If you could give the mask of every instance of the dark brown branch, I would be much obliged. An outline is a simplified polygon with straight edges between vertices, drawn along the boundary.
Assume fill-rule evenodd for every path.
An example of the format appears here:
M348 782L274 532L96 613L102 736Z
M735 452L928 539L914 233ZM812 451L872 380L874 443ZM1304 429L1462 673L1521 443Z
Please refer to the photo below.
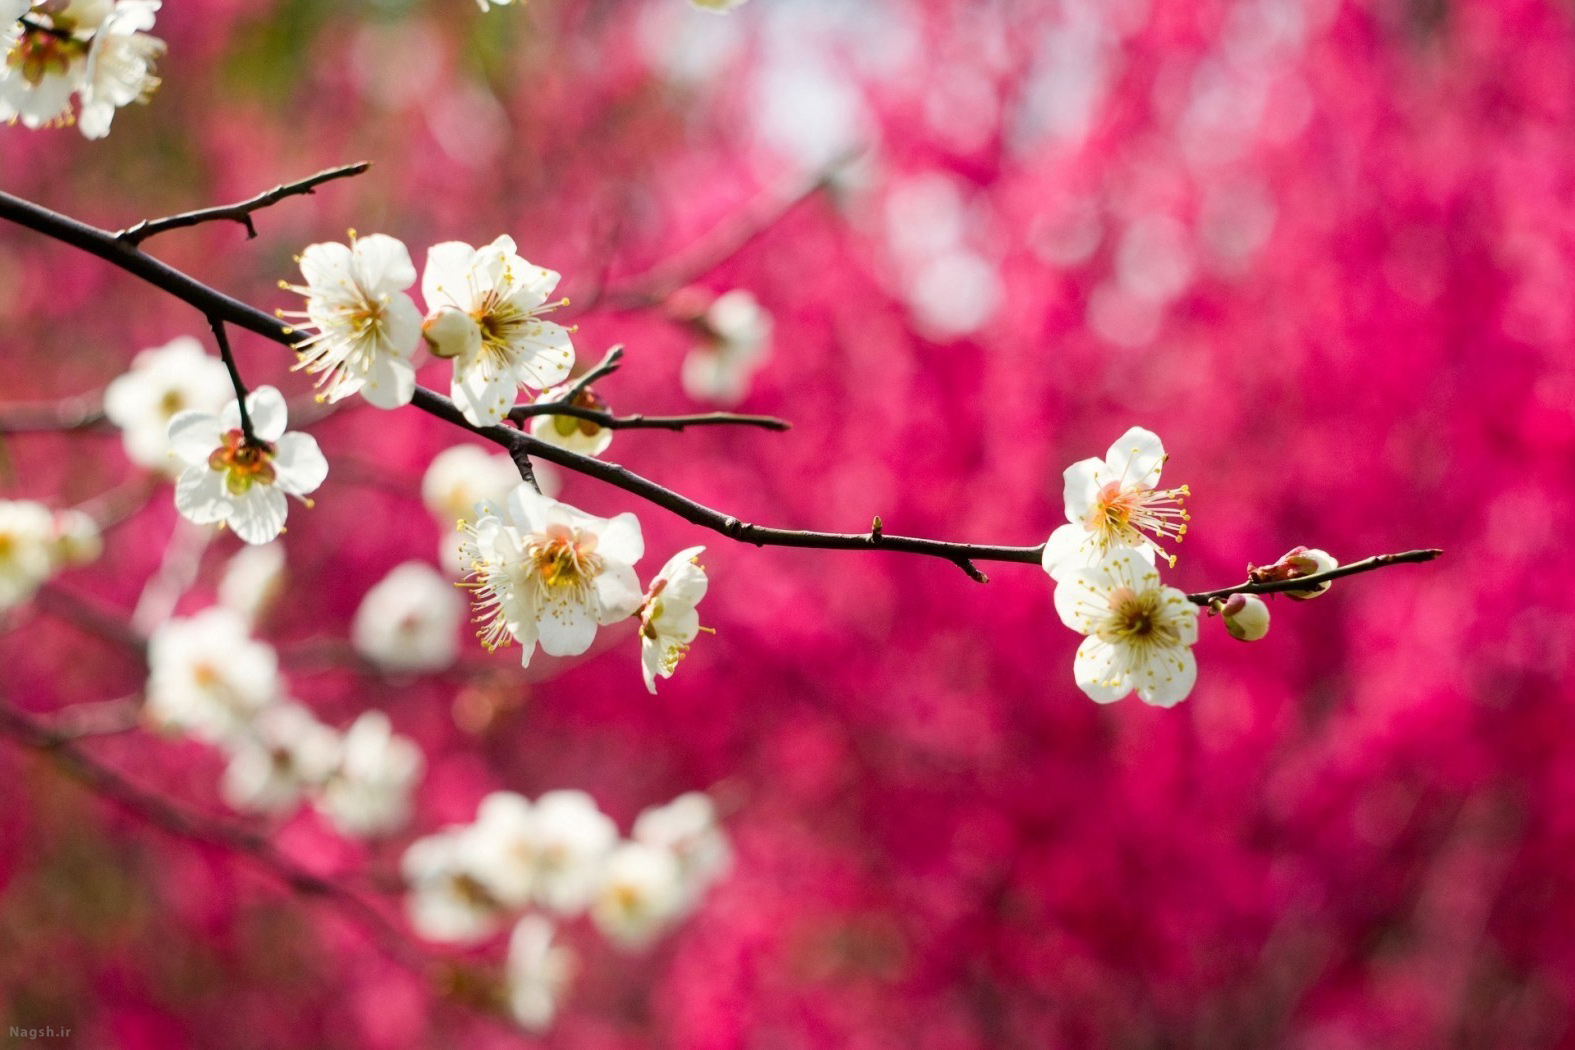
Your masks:
M361 174L370 168L370 162L361 162L325 170L303 179L281 185L242 202L196 210L158 219L144 220L114 235L123 244L136 247L149 238L168 231L216 221L231 221L241 224L246 230L248 239L256 238L257 233L252 216L256 212L293 196L314 194L316 187L328 182Z
M247 445L257 448L262 446L255 433L247 404L248 391L240 374L232 352L222 319L216 316L210 315L208 320L235 393L241 428Z
M1268 594L1307 590L1321 583L1386 567L1391 565L1428 562L1442 555L1442 549L1421 549L1403 552L1377 555L1323 572L1292 579L1262 582L1248 581L1242 584L1217 590L1188 594L1188 599L1197 605L1207 605L1213 600L1226 598L1235 593L1254 594Z
M566 416L595 423L608 429L656 429L683 432L687 427L729 425L755 427L780 432L791 430L791 422L776 417L716 412L689 415L651 416L636 414L621 416L568 404L562 401L517 406L509 411L509 419L517 424L536 416Z
M607 350L602 360L573 381L560 400L566 403L572 403L593 383L617 371L624 356L624 348L622 344L615 344Z

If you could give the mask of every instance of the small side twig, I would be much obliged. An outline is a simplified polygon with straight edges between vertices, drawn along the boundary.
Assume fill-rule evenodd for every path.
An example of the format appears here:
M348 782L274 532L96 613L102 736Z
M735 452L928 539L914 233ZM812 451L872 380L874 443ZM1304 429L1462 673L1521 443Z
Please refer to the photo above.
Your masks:
M248 239L256 238L257 232L252 216L256 212L293 196L313 194L317 186L339 179L358 175L369 169L371 162L361 162L328 169L296 181L279 185L250 199L232 204L200 209L162 218L142 221L115 234L116 240L135 248L149 238L174 229L191 227L212 221L230 221L238 223L246 229Z
M639 413L621 416L569 404L563 401L517 406L509 411L509 419L517 424L531 417L554 415L586 420L608 429L658 429L678 432L690 427L729 425L753 427L780 432L791 429L791 422L777 417L720 412L667 416L650 416Z
M1292 579L1261 582L1249 581L1238 585L1211 591L1188 594L1188 599L1195 604L1205 606L1217 599L1222 599L1234 594L1268 594L1306 590L1323 582L1380 569L1391 565L1428 562L1442 555L1442 549L1419 549L1403 552L1377 555L1323 572Z
M563 404L571 404L593 383L615 372L621 365L624 354L623 344L616 344L609 348L602 360L579 377L569 386L560 400Z
M209 314L208 320L235 392L242 432L248 445L256 447L261 444L255 433L246 403L248 391L239 373L226 333L224 321L216 315Z

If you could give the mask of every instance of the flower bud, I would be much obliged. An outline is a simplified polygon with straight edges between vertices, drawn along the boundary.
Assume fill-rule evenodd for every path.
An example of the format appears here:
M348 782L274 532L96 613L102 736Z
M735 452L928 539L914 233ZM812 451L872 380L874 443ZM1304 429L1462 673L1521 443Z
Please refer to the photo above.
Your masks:
M103 541L98 524L90 515L78 510L67 510L56 513L54 520L54 533L51 552L52 559L57 565L74 567L88 564L98 559L103 550Z
M458 357L471 347L480 342L481 336L480 328L470 315L455 307L445 306L431 312L422 323L422 334L432 354L438 358L449 359Z
M1290 571L1286 577L1291 579L1326 572L1338 567L1338 561L1326 552L1320 549L1296 548L1281 559L1281 564L1285 565ZM1291 599L1301 601L1308 600L1322 594L1332 586L1332 581L1325 581L1310 588L1283 592Z
M1267 635L1270 624L1270 614L1267 604L1255 595L1237 593L1229 597L1219 608L1226 628L1232 637L1242 641L1256 641Z

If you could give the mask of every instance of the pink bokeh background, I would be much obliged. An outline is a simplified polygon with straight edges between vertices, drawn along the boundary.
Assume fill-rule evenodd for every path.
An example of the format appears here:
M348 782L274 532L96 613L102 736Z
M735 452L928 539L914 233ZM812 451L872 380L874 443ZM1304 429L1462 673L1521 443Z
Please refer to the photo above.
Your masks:
M1164 437L1168 479L1192 486L1192 527L1168 582L1192 591L1227 585L1299 542L1346 558L1437 545L1444 559L1347 580L1315 603L1274 602L1270 637L1249 647L1204 622L1198 687L1178 709L1092 705L1071 681L1077 637L1056 619L1048 578L1035 566L987 565L987 587L926 558L741 547L582 477L566 477L562 498L595 513L638 512L653 571L681 546L707 544L706 636L656 698L642 688L632 628L604 630L590 658L532 664L468 647L459 671L430 678L382 677L344 658L343 640L361 595L398 562L435 558L442 529L419 503L421 471L463 433L413 411L346 410L313 427L332 467L315 509L290 511L288 595L265 625L297 696L337 726L374 707L422 744L429 765L408 835L370 849L345 842L309 812L267 832L304 866L375 887L409 837L470 817L485 792L585 788L619 822L691 788L718 798L738 857L700 912L645 955L624 956L573 926L582 971L547 1045L565 1047L1534 1047L1566 1042L1575 969L1575 702L1569 694L1571 556L1556 536L1575 499L1575 19L1567 5L1527 0L1192 0L1176 3L755 0L723 18L675 1L538 0L481 14L469 3L182 0L160 12L165 87L97 144L66 131L0 128L0 188L108 227L250 194L337 163L371 159L371 173L263 212L257 241L221 224L150 241L156 255L264 309L297 305L275 287L303 245L357 229L426 244L510 235L582 302L773 217L720 265L683 275L702 290L750 289L775 316L774 348L742 407L792 419L788 432L620 433L605 457L750 522L844 531L868 528L984 543L1039 544L1061 520L1061 470L1140 424ZM70 783L45 759L0 746L0 1025L72 1027L72 1045L140 1047L488 1047L532 1042L469 1012L377 953L362 931L227 852L171 838ZM108 266L15 228L0 229L0 406L97 392L142 348L205 329L201 317ZM40 608L0 619L0 689L38 713L135 693L146 670L134 654ZM581 360L624 342L628 363L599 389L618 411L693 412L676 378L691 335L657 308L578 312ZM67 506L137 482L113 431L6 436L2 495ZM106 557L52 589L124 617L162 558L176 521L167 487L109 533ZM138 731L92 743L93 754L187 807L224 816L214 750ZM307 392L278 346L238 335L247 380ZM778 217L770 205L850 149L862 155L825 191ZM234 537L215 540L180 611L204 608Z

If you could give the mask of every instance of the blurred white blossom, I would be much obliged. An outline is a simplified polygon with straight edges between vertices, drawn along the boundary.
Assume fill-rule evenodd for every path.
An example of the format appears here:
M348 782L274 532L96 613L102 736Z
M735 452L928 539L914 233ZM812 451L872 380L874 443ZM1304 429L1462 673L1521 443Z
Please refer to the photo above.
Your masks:
M48 508L36 502L0 500L0 612L29 600L54 569L55 520Z
M149 642L145 714L156 727L188 731L212 743L225 743L247 732L258 713L283 697L283 686L279 676L277 657L272 647L251 637L245 620L232 610L216 606L189 618L170 619L153 632Z
M684 390L694 399L728 405L739 403L748 392L753 376L767 356L772 328L772 317L747 290L737 289L719 295L695 322L702 340L690 349L682 364L680 377Z
M351 640L356 653L385 670L411 672L442 670L454 663L459 651L459 627L465 615L465 603L453 584L424 562L410 561L396 567L365 594L352 621Z
M221 793L228 804L240 811L283 813L293 810L304 796L320 787L334 767L340 745L336 732L321 723L306 708L294 703L279 703L264 708L244 731L236 734L226 744L231 757L221 780Z
M253 624L260 620L283 591L285 580L285 552L281 543L276 541L265 544L246 546L228 560L217 585L217 596L221 605L233 610Z
M379 711L365 711L342 736L337 762L316 804L342 834L355 837L372 837L397 830L408 818L411 792L425 765L421 752L412 741L394 733L386 715Z
M599 932L624 949L639 949L649 944L677 917L684 903L684 890L679 863L670 850L640 842L627 842L617 847L607 860L590 909L591 917Z
M569 948L554 943L555 927L542 916L528 915L519 921L511 935L505 970L509 1008L514 1020L528 1031L540 1032L549 1027L567 990L574 968L574 957Z
M597 888L603 865L618 841L617 830L612 821L599 811L593 799L582 790L550 791L537 799L532 808L532 835L535 852L532 894L542 906L563 915L577 914L587 906Z
M137 354L129 371L113 380L104 391L104 411L109 420L121 429L126 455L139 466L179 473L180 462L172 458L168 430L170 421L181 411L217 413L235 394L223 361L207 353L199 341L183 335L162 346L148 349Z

